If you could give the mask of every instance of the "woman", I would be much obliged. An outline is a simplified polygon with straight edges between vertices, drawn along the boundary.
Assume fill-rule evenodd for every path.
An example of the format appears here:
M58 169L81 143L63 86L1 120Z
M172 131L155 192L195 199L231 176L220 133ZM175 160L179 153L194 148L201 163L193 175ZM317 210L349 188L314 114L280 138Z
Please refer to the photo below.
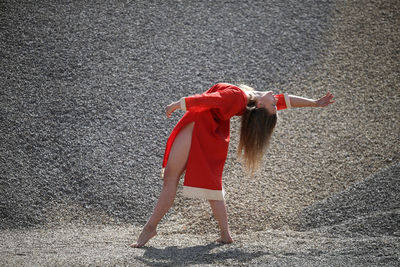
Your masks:
M265 92L255 91L251 88L243 85L237 86L225 83L220 83L215 85L203 94L186 97L172 103L166 107L166 114L168 118L177 108L186 111L184 115L174 128L167 142L163 162L163 187L153 213L144 227L136 243L132 244L131 247L142 247L155 235L157 225L172 205L174 201L180 176L185 171L183 190L184 196L208 199L214 215L219 225L221 237L217 241L223 243L232 243L233 241L230 235L222 185L222 173L227 155L229 140L230 118L237 115L242 117L238 156L242 158L248 170L254 171L257 167L268 144L277 120L277 110L293 107L323 107L333 103L333 95L328 92L325 96L317 100L284 94L275 95L270 91Z

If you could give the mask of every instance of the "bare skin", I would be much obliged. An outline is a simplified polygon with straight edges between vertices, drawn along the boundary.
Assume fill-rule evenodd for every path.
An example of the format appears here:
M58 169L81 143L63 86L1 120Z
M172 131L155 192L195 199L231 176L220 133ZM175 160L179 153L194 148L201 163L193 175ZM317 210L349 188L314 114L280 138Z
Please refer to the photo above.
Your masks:
M153 237L157 234L156 229L158 224L173 204L176 194L179 178L185 169L190 149L192 133L194 124L193 122L182 129L177 136L172 146L168 162L164 172L163 187L153 212L143 229L136 243L132 244L131 247L136 248L142 247Z
M212 209L214 216L216 219L218 223L220 229L220 233L221 237L216 241L218 242L228 244L233 242L233 240L231 236L229 231L228 220L225 202L224 200L209 200L210 205Z
M157 234L156 229L158 224L173 204L175 198L179 180L186 167L187 160L189 155L194 122L185 126L178 134L172 146L167 165L165 169L163 187L156 205L152 214L138 238L136 243L131 244L131 247L136 248L142 247L152 238ZM232 243L233 241L229 231L228 220L225 201L217 200L209 200L209 202L220 229L220 237L216 242L227 243ZM314 100L296 96L289 96L290 102L292 107L323 107L333 103L333 95L329 93L319 99ZM276 113L276 107L277 99L275 99L271 91L262 92L256 91L252 92L255 99L257 108L264 108L268 110L273 114ZM176 101L166 107L166 116L170 117L175 110L180 109L180 101ZM246 92L249 99L250 95Z
M190 149L191 140L194 123L190 123L181 130L173 143L167 165L165 169L163 187L155 207L153 213L140 234L136 243L131 244L131 247L136 248L142 247L152 238L157 234L156 229L158 224L173 204L176 194L179 179L185 169ZM219 225L221 232L221 236L217 241L221 243L233 243L229 230L225 201L210 200L209 202L215 217Z
M289 95L290 103L292 108L301 107L325 107L333 103L334 103L333 96L329 91L324 96L316 100L293 95ZM257 108L264 108L268 110L270 114L275 114L277 111L276 104L277 102L272 91L264 91L266 92L258 91L245 91L246 94L249 100L251 94L253 93Z

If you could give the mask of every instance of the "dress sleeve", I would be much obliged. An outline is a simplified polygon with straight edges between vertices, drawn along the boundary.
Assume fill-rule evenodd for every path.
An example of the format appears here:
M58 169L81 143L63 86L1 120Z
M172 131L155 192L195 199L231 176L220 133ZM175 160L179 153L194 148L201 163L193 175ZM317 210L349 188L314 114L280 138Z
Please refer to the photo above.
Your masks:
M277 108L277 110L287 109L291 108L290 101L288 94L279 94L274 96L278 100L276 104Z
M181 108L185 111L197 111L197 112L209 109L221 107L224 103L223 104L224 100L223 97L220 92L214 92L212 93L207 93L199 94L182 98L180 104L181 104Z
M192 111L199 112L210 109L220 109L222 110L231 109L237 106L240 108L244 108L241 106L245 105L245 100L242 92L241 94L240 89L237 90L230 88L229 88L215 92L208 92L183 98L182 98L180 103L181 107L184 111Z

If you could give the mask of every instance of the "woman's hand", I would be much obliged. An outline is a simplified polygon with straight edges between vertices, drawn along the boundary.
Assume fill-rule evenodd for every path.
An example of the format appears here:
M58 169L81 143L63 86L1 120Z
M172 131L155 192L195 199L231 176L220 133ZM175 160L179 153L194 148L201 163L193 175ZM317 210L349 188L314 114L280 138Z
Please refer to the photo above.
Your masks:
M173 112L177 109L180 109L180 101L175 101L177 102L174 102L168 105L165 110L166 114L167 117L169 118Z
M316 107L324 107L335 102L333 99L334 96L329 92L327 92L326 95L315 101Z

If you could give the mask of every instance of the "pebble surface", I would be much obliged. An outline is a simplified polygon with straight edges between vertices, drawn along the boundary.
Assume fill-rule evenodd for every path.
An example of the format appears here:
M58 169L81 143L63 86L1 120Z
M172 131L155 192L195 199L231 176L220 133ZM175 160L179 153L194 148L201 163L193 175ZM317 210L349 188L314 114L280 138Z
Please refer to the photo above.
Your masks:
M0 225L2 236L0 253L7 256L0 263L25 264L23 255L36 254L38 264L46 265L43 249L26 245L31 252L13 252L23 237L34 240L51 240L47 231L67 226L65 231L90 231L96 236L96 225L125 233L130 225L129 239L133 239L150 214L161 188L160 169L166 139L182 113L175 113L171 119L165 118L164 106L181 97L203 92L217 82L246 83L260 90L271 90L315 98L330 90L335 96L336 104L324 109L294 109L280 112L277 129L259 172L249 178L234 155L238 140L239 118L232 118L230 149L224 172L224 182L231 232L240 241L232 247L201 246L204 240L217 234L217 226L206 201L183 198L179 192L173 207L162 223L163 235L150 244L157 246L180 246L176 251L151 248L139 256L143 265L170 263L164 254L186 251L193 260L187 264L244 265L250 263L291 264L302 255L309 255L309 263L321 266L346 258L354 265L398 262L399 200L394 192L398 192L400 125L400 56L398 46L400 42L400 11L397 1L301 1L285 0L242 3L229 1L166 1L159 3L144 1L93 2L86 1L59 3L48 1L2 1L0 19ZM307 252L292 251L305 235L317 238L321 247ZM267 253L272 243L261 241L275 236L283 242L283 259ZM117 257L120 252L97 259L90 256L79 264L128 262ZM206 260L192 255L199 249L201 254L225 248L219 255ZM361 256L372 251L375 246L385 250L362 261ZM380 214L368 200L372 198L379 202ZM68 262L68 253L64 251L59 263ZM231 256L240 250L242 259L251 259L242 261ZM344 241L334 241L336 236L345 236ZM146 257L155 253L161 260ZM83 240L82 244L94 244L89 240ZM47 264L52 265L51 256Z

